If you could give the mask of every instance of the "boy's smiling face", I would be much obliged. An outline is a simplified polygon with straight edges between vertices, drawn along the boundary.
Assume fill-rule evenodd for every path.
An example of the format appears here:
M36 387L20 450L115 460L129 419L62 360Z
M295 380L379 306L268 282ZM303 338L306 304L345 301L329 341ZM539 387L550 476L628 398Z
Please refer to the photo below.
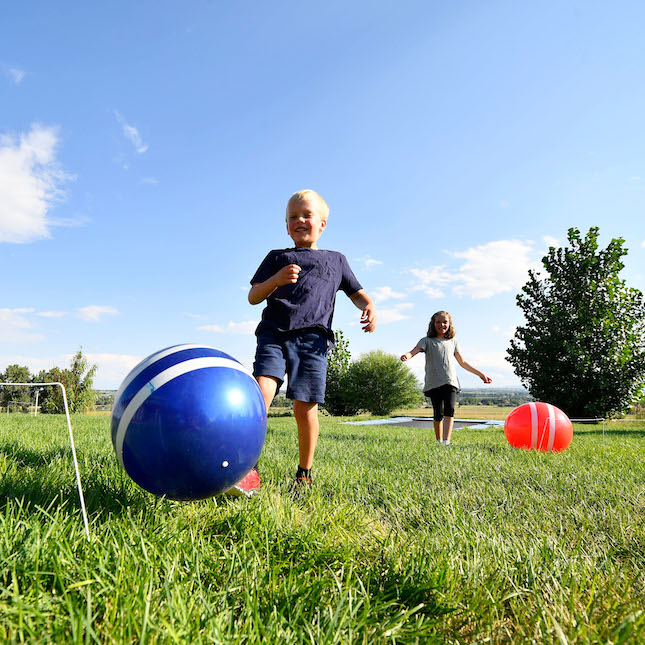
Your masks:
M314 198L306 198L299 200L295 200L288 205L287 212L287 230L289 235L293 240L297 248L308 248L317 249L317 241L324 230L327 222L323 220L320 214L318 201Z

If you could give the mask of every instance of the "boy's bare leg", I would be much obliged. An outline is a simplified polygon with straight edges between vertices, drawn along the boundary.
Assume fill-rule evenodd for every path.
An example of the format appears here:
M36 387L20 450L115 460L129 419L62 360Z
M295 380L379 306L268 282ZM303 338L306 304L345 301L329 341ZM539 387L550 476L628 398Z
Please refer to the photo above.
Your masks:
M279 382L274 377L266 376L258 376L256 379L261 390L267 412L275 396Z
M436 441L440 441L442 437L441 430L442 421L438 421L434 420L433 421L435 431Z
M312 468L313 459L319 433L318 404L294 400L293 407L293 411L297 424L299 448L299 465L301 468L308 469Z
M454 417L449 417L445 416L443 422L443 440L449 442L450 440L452 430L453 426Z
M260 388L264 401L267 413L278 389L278 382L274 377L266 376L258 376L256 379ZM257 471L259 462L259 460L254 467Z

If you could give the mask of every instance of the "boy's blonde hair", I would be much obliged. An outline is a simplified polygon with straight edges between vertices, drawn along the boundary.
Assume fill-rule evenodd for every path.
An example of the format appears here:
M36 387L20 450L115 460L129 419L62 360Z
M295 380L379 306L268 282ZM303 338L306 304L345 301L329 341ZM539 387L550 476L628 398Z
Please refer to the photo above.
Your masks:
M325 201L316 191L309 189L303 189L294 193L289 199L287 205L287 213L290 205L294 202L302 202L309 199L317 199L319 206L319 213L322 220L326 222L329 212L329 207Z

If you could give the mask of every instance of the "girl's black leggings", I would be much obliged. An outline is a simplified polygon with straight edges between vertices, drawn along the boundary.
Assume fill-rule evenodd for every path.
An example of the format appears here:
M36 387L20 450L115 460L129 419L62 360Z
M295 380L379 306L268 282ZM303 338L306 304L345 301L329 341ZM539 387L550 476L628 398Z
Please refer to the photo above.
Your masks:
M424 392L424 395L430 398L432 403L434 413L433 417L435 421L442 421L445 416L450 417L454 417L456 401L457 388L449 384L444 385Z

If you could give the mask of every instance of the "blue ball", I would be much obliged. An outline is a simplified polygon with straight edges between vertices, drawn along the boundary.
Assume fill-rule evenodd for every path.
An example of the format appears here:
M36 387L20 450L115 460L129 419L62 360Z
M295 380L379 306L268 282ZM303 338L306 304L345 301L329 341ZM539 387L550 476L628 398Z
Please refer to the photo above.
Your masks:
M266 409L260 389L252 374L231 356L214 348L200 345L177 345L152 354L137 365L127 376L116 394L111 417L112 440L119 462L131 478L140 486L151 493L177 500L193 500L207 498L224 492L244 477L258 460L265 440L267 421Z

